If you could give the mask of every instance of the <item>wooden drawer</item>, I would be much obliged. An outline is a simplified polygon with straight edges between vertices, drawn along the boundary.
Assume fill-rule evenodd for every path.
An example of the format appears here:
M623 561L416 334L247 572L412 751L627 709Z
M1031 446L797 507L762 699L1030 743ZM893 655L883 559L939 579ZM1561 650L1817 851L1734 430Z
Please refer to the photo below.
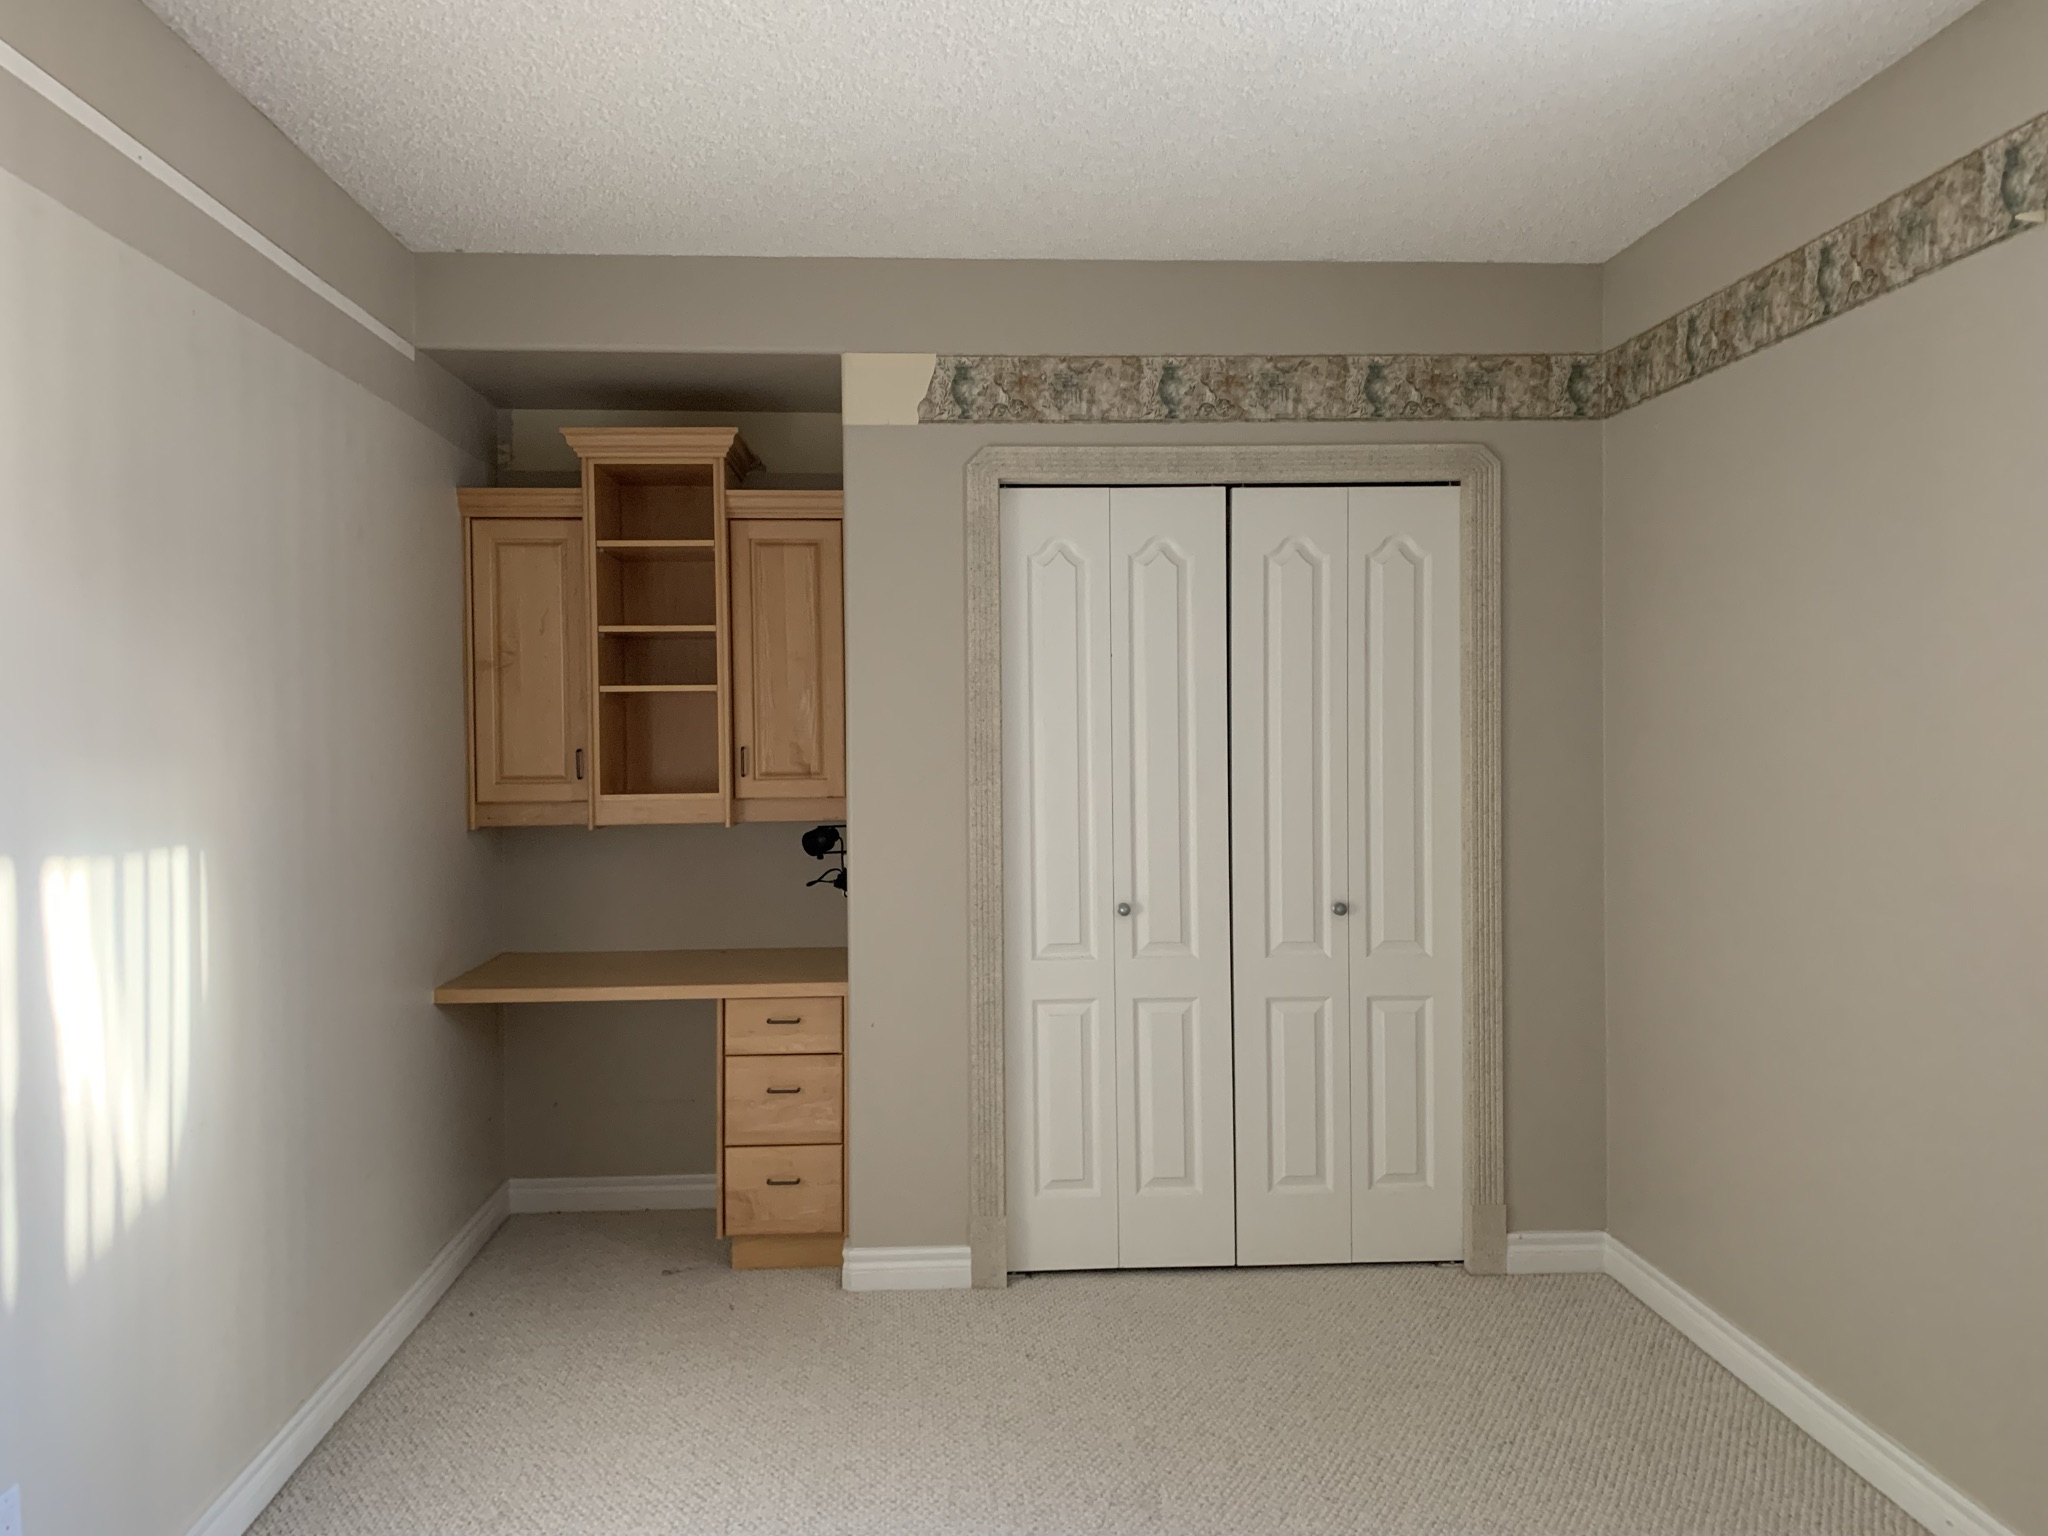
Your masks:
M727 1149L724 1160L724 1229L731 1236L824 1233L838 1234L842 1229L842 1149L836 1145L741 1147Z
M725 1003L725 1049L728 1055L811 1054L840 1052L843 1048L844 1000L835 996L791 999L732 999Z
M838 1143L842 1138L843 1057L836 1055L730 1056L725 1063L723 1114L724 1142L727 1147L784 1145L804 1143Z

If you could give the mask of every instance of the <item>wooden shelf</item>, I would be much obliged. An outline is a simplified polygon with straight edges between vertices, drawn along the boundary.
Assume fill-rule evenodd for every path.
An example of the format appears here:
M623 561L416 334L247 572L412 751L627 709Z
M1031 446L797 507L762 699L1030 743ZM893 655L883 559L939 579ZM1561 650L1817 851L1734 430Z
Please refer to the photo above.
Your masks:
M663 693L717 693L720 689L716 683L705 684L600 684L599 693L606 694Z
M615 624L598 626L598 633L605 635L717 634L716 624Z
M652 558L678 558L711 555L715 548L715 541L710 539L608 539L595 541L598 552L622 556L638 556Z
M436 987L432 998L438 1004L490 1004L605 1001L664 1001L730 998L844 996L847 989L847 951L843 948L766 948L758 949L560 952L506 952Z
M592 815L595 826L602 827L659 824L720 824L728 821L728 801L720 790L703 791L620 793L595 797Z

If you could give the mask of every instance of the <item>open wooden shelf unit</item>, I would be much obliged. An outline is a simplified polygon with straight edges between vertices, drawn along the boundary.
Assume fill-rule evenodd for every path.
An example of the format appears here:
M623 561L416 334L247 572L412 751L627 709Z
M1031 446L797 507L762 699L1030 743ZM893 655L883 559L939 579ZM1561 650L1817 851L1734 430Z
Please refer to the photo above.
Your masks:
M734 429L565 429L564 437L581 460L592 616L598 636L593 656L592 825L731 821L731 640L727 581L727 494L755 462Z

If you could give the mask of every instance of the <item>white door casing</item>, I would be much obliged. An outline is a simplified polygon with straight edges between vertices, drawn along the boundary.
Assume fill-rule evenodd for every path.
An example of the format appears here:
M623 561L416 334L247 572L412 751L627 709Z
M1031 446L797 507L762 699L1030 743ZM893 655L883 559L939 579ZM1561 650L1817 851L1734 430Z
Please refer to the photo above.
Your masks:
M1334 1263L1351 1257L1350 1048L1347 924L1332 908L1348 898L1347 630L1349 598L1347 493L1343 488L1241 489L1231 492L1232 799L1238 1259L1241 1264Z
M1004 771L1006 1076L1010 1261L1022 1269L1111 1268L1118 1264L1112 874L1108 816L1112 738L1108 659L1110 596L1108 490L1059 488L1005 492L1002 509Z
M1352 633L1350 676L1350 958L1351 994L1352 1258L1356 1261L1452 1260L1463 1255L1463 1037L1459 505L1456 487L1353 487L1348 493Z
M1235 1258L1227 753L1225 492L1220 488L1119 488L1110 492L1113 736L1111 784L1116 900L1132 909L1116 923L1115 989L1119 1121L1120 1263L1126 1267L1232 1264Z
M1502 820L1501 467L1497 456L1474 443L1195 446L1162 443L1151 445L987 446L974 453L966 467L968 1085L969 1089L969 1239L975 1286L1001 1288L1011 1268L1007 939L1010 859L1006 854L1006 769L1013 746L1002 684L1007 620L1001 509L1010 490L1032 486L1290 485L1444 485L1459 499L1460 712L1463 718L1460 799L1464 1058L1463 1075L1465 1267L1474 1274L1506 1272L1502 1046Z

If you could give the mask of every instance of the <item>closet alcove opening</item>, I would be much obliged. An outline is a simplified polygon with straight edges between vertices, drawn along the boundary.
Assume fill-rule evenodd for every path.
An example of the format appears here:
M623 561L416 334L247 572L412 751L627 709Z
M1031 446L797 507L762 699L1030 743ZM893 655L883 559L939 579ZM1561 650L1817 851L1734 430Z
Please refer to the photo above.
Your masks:
M1458 737L1461 768L1455 794L1460 895L1455 922L1464 969L1457 999L1462 1016L1460 1255L1474 1272L1500 1272L1505 1267L1505 1211L1502 1195L1500 952L1500 807L1499 466L1483 446L1459 444L1228 448L987 448L969 464L967 508L969 644L971 1239L976 1285L1001 1286L1010 1268L1009 1114L1014 1108L1006 1060L1006 1021L1014 995L1005 964L1005 928L1015 923L1004 882L1006 698L1002 686L1006 612L1000 504L1005 487L1332 486L1447 485L1456 487Z

